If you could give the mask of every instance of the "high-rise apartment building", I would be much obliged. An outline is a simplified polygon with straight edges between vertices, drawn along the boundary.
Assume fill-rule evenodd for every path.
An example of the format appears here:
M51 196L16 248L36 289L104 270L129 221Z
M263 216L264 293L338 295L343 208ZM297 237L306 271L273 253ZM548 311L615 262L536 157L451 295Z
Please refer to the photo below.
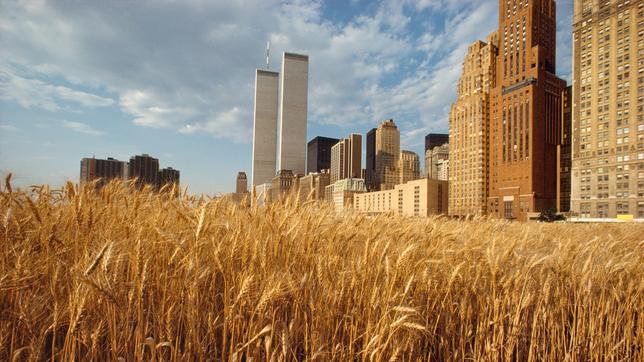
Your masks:
M362 142L362 136L359 134L351 134L348 138L342 139L331 148L331 167L330 171L331 177L331 183L346 178L361 178Z
M471 44L463 62L461 76L458 83L457 92L457 100L453 103L449 117L450 137L448 157L435 157L436 161L427 166L431 178L438 178L438 163L441 162L441 169L445 169L444 160L448 158L449 172L449 214L453 216L483 215L487 213L489 174L490 92L495 83L498 34L494 33L487 37L487 42L477 41Z
M449 143L449 134L430 133L425 136L425 152L429 150L431 150L435 147L445 144Z
M632 0L574 0L573 35L572 169L571 212L582 217L615 217L619 215L632 215L637 218L644 218L644 2Z
M180 171L175 169L171 167L160 169L158 177L158 184L159 188L168 185L171 187L176 184L177 188L180 184ZM178 188L176 191L179 192Z
M557 183L558 187L557 194L557 202L556 207L559 212L570 212L571 183L572 161L572 86L567 86L562 93L562 128L560 144L558 148Z
M277 132L278 102L278 95L279 73L271 71L256 69L253 123L253 134L252 167L251 173L252 177L252 185L256 186L265 183L270 183L276 172Z
M398 166L399 174L399 179L398 184L403 184L409 181L416 180L420 178L420 164L419 157L416 153L411 151L403 150L400 155L399 160Z
M331 166L331 149L335 144L339 142L339 139L318 136L309 141L307 147L307 173L319 173L326 169L327 171Z
M495 86L491 93L490 156L490 189L488 201L488 213L502 218L526 220L536 213L555 207L557 187L557 146L560 142L561 124L561 94L566 82L555 76L556 35L556 5L554 0L500 0L499 15L499 45Z
M249 192L248 191L248 187L247 176L245 172L241 171L237 173L236 180L236 189L235 193L240 194Z
M131 179L136 179L135 186L141 189L147 184L156 189L159 184L159 163L158 159L152 157L147 154L142 154L131 157L128 165L129 169L128 176Z
M382 122L376 130L375 139L375 184L378 190L384 190L391 189L399 182L399 174L397 170L399 155L400 157L400 133L392 118Z
M433 179L444 179L439 177L439 166L444 160L448 160L450 156L450 145L451 144L448 143L438 146L426 151L425 156L425 162L426 174L428 178ZM448 180L445 177L444 180Z
M287 169L298 175L304 175L306 163L307 110L308 92L308 56L284 52L283 56L280 82L279 135L280 133L279 146L278 170L283 170Z
M110 157L106 159L98 159L94 158L82 158L80 166L80 183L82 184L96 180L98 180L96 184L97 189L101 188L110 181L116 179L125 179L127 174L127 164L123 162Z
M364 178L366 187L369 191L376 190L377 186L375 178L376 168L375 170L376 160L376 133L378 129L374 128L367 132L366 137L366 161L365 176Z

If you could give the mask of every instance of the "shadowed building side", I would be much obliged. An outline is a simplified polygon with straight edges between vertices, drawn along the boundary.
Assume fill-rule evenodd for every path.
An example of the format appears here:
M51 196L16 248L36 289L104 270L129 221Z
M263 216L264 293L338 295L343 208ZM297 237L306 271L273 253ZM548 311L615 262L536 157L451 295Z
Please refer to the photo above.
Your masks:
M331 148L340 140L338 139L318 136L309 141L307 147L307 173L318 173L331 168Z

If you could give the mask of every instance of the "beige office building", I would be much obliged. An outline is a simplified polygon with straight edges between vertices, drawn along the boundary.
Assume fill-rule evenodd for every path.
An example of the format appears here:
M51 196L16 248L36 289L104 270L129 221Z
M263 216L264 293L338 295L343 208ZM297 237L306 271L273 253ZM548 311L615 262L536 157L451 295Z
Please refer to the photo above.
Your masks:
M644 218L644 1L620 1L575 0L574 5L573 32L572 178L571 195L571 210L574 216L597 218L613 218L619 215L631 215L636 218Z
M434 214L446 214L448 211L448 182L439 180L425 178L411 181L404 184L395 185L394 189L358 194L354 195L353 207L357 211L371 215L386 214L392 214L406 216L415 216L425 217Z
M348 138L342 139L331 148L331 167L330 172L331 178L330 182L333 183L333 182L347 178L361 178L362 164L361 165L362 155L362 136L359 134L351 134Z
M420 164L419 157L416 153L411 151L403 150L400 155L398 164L399 178L398 184L403 184L409 181L416 180L420 178Z
M292 191L298 189L298 183L299 177L290 170L280 170L272 180L271 189L271 201L276 201L285 196Z
M452 105L449 120L449 132L450 136L449 151L449 161L445 162L441 161L441 173L445 173L447 169L450 186L449 214L454 216L477 215L485 215L487 211L489 175L490 90L494 86L497 49L497 34L493 33L487 38L487 42L477 41L470 45L462 67L462 73L458 83L457 94L457 99Z
M400 133L392 118L382 122L376 130L375 139L375 172L374 176L376 186L381 190L392 189L399 181L398 162L400 155Z
M330 183L330 175L327 169L319 173L313 172L299 179L299 188L300 200L303 201L315 200L322 201L325 199L325 189Z
M307 140L306 142L307 130L308 75L308 56L284 52L283 56L280 83L279 132L280 136L278 165L277 170L290 170L297 175L305 175Z
M363 179L349 178L337 181L325 187L325 199L332 204L336 211L341 211L347 209L352 208L354 199L354 195L365 193L366 189L365 183Z
M253 186L270 183L276 172L277 128L278 104L278 85L279 73L257 69L256 72L255 85L253 133L253 139L251 181Z
M425 156L425 165L427 176L428 178L446 180L449 178L447 177L443 178L439 177L439 165L445 160L449 160L449 151L450 153L449 143L441 145L426 151Z

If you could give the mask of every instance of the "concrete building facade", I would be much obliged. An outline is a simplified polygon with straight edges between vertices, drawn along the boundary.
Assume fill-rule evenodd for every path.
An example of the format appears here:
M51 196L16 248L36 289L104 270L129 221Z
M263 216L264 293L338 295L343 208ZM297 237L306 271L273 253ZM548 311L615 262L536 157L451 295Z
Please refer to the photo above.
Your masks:
M135 179L135 187L142 189L146 184L156 189L159 184L159 160L150 156L147 154L133 156L128 163L128 175L129 179Z
M291 170L280 170L272 180L271 187L271 200L273 201L278 200L289 192L298 189L298 175L294 174Z
M453 216L480 215L485 215L487 211L489 180L490 92L495 83L496 71L497 43L498 35L494 33L487 37L487 42L477 41L471 44L463 62L461 76L458 83L457 92L457 99L452 105L449 117L449 130L450 134L449 153L449 176L450 186L449 214ZM439 161L444 172L443 161ZM438 165L434 169L438 174Z
M309 141L307 145L307 173L318 173L331 168L331 148L341 140L338 139L318 136Z
M403 150L400 155L399 160L398 166L399 174L399 179L398 183L403 184L409 181L416 180L420 178L420 164L419 157L416 153L411 151Z
M573 215L585 218L614 218L620 215L631 215L636 218L644 218L644 1L604 0L574 0L573 33L572 166L571 207Z
M279 120L279 131L278 170L291 170L296 175L305 175L306 159L306 153L308 86L308 56L284 52L280 77Z
M91 158L82 158L80 165L80 185L97 180L96 188L99 189L112 180L116 179L119 180L123 180L127 178L127 164L123 162L110 157L106 159L97 159L93 157Z
M376 130L375 139L375 185L378 190L384 190L391 189L399 182L399 174L397 168L400 155L400 133L392 118L382 122Z
M491 94L490 159L490 190L488 200L488 213L499 218L526 220L545 210L555 207L557 187L557 146L560 142L561 124L561 95L566 83L555 75L556 44L556 5L554 0L526 0L518 3L513 0L500 0L499 13L499 49L496 62L497 66L496 82Z
M332 204L335 210L339 212L353 207L354 195L364 193L366 192L366 187L363 179L347 178L335 182L329 185L325 189L325 199Z
M439 164L441 164L443 160L448 160L450 156L450 144L448 143L438 146L437 146L430 150L426 151L425 156L425 162L426 174L428 178L437 179L442 179L439 176ZM443 179L447 180L447 178Z
M556 207L559 212L570 212L571 188L572 156L572 86L568 86L562 93L562 129L560 145L558 147L557 157L558 161L557 170L558 170L557 179L558 190L557 191L557 200Z
M356 211L372 215L387 214L407 216L426 217L433 214L447 214L448 210L448 182L444 181L425 178L411 181L404 184L395 185L394 189L358 194L354 195L354 199L353 206Z
M171 167L161 169L159 172L158 181L159 188L163 188L165 186L171 187L174 186L176 187L175 192L178 196L179 191L180 181L180 171L175 169Z
M301 201L307 201L311 200L324 201L325 197L325 189L330 183L330 173L326 169L319 173L315 173L313 172L299 179L299 193Z
M237 173L236 180L236 186L235 193L247 193L248 191L248 187L247 176L245 172L241 171Z
M449 181L450 164L450 160L448 159L443 159L438 161L436 169L436 173L437 177L438 180Z
M254 186L266 183L270 183L276 172L277 132L279 73L271 71L256 69L253 120L253 139L251 181Z
M331 148L331 166L330 170L331 178L331 183L346 178L361 178L362 163L362 136L359 134L351 134L348 138L342 139Z

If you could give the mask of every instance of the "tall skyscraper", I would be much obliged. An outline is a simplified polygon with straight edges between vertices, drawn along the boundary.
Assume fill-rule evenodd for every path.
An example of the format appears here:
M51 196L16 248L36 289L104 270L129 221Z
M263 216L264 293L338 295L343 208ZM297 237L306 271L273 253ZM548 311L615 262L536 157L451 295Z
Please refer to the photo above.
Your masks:
M279 73L257 69L255 81L254 112L252 163L252 185L256 186L267 183L271 183L276 173L277 129L278 103L278 87Z
M133 156L130 160L128 165L129 169L128 176L131 179L136 179L135 186L142 189L146 184L156 189L159 183L159 163L158 159L152 157L147 154Z
M453 216L480 215L485 215L487 211L489 179L489 143L490 121L490 89L494 87L498 36L496 32L487 37L487 42L477 41L470 45L462 67L462 73L458 83L457 92L457 99L452 105L449 120L450 133L449 154L449 214ZM438 179L438 159L427 167L430 174L434 173Z
M376 152L375 148L376 142L376 133L377 129L374 128L367 132L366 139L366 157L365 180L365 185L369 191L378 189L375 177Z
M570 211L571 182L572 162L572 86L568 86L562 93L562 129L560 145L558 148L558 160L557 171L558 169L557 182L558 187L557 194L557 203L556 207L559 212L566 212Z
M526 220L535 213L555 207L557 187L557 146L560 142L561 124L561 94L566 82L555 76L556 30L556 5L554 0L526 0L519 2L512 0L500 0L499 25L499 52L497 58L497 77L491 96L490 153L491 157L490 186L488 213L510 219Z
M400 152L400 133L392 118L382 122L376 130L375 141L375 182L378 190L386 190L391 189L399 182L399 175L397 169Z
M449 134L428 133L425 137L425 151L430 150L431 150L435 147L445 144L449 143Z
M348 138L342 139L331 148L331 157L330 182L333 183L336 181L348 178L361 178L362 142L362 136L359 134L351 134Z
M590 0L575 0L574 5L573 30L573 78L572 127L573 131L572 154L572 190L571 201L573 214L583 217L615 217L619 215L632 215L637 218L644 218L644 1Z
M82 158L80 166L80 183L82 184L96 180L98 180L96 186L97 190L101 188L110 181L116 179L125 179L127 172L127 166L125 162L109 157L106 159L98 159L94 158Z
M249 192L248 191L247 174L241 171L237 173L236 182L236 189L235 193L240 194Z
M400 155L398 164L399 178L398 184L403 184L409 181L416 180L420 178L420 164L419 157L416 153L411 151L403 150Z
M306 163L307 110L308 88L308 56L284 52L283 56L280 83L279 134L280 134L278 170L292 170L293 174L304 175Z
M340 140L338 139L318 136L309 141L307 147L307 173L318 173L325 169L330 169L331 165L331 148Z

